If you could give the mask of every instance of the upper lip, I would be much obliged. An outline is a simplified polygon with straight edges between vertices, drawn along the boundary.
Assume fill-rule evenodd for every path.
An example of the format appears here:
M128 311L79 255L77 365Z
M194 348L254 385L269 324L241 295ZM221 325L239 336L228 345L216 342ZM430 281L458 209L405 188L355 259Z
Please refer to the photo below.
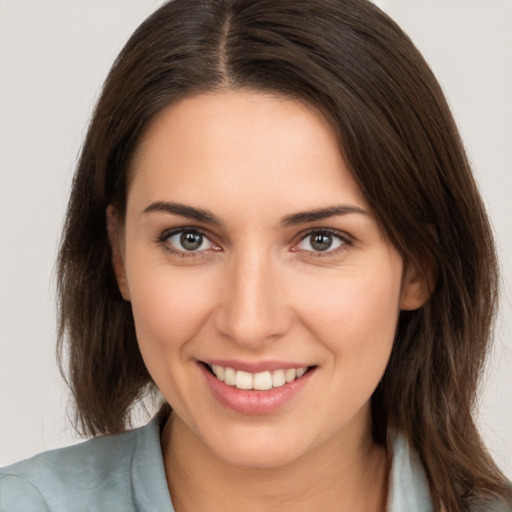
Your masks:
M302 363L280 361L276 360L256 361L228 360L224 359L213 359L201 361L210 366L215 365L223 367L229 367L238 370L245 371L251 373L257 373L267 371L272 371L282 369L300 368L312 366L311 365Z

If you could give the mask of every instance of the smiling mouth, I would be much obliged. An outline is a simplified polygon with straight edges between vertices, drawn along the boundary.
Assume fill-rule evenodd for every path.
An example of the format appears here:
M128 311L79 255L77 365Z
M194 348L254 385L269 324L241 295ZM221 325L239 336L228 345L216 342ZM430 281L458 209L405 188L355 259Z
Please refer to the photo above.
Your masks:
M211 365L205 363L205 367L219 380L229 386L235 387L242 390L251 390L264 391L280 387L299 379L307 372L314 367L303 367L284 369L279 369L272 371L266 371L253 373L213 364Z

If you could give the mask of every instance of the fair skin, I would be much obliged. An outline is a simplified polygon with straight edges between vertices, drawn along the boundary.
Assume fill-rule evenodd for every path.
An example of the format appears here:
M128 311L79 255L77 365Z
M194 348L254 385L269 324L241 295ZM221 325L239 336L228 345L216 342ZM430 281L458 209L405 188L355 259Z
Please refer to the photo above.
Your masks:
M303 511L320 510L381 511L385 509L388 469L386 449L375 445L371 437L370 398L385 369L391 351L399 310L419 308L426 298L426 288L415 268L405 268L401 256L384 236L341 155L332 132L318 113L299 102L253 91L230 91L193 96L168 107L153 120L141 143L133 165L124 220L110 206L108 213L114 267L123 298L131 301L141 353L152 378L174 410L162 433L163 457L175 511ZM292 380L284 382L285 370ZM228 381L230 371L236 382Z

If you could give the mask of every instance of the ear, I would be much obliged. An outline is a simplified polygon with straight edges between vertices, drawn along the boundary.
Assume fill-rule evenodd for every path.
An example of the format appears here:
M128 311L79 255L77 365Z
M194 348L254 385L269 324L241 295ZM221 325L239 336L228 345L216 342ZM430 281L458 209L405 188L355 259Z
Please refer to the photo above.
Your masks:
M416 262L406 262L404 272L400 306L402 310L416 310L423 306L430 296L432 292L434 283L434 277L432 269L429 265L421 265Z
M124 229L118 212L113 205L108 205L106 212L106 217L108 237L111 249L112 257L112 264L114 272L121 295L128 302L130 299L128 284L125 267L124 240Z

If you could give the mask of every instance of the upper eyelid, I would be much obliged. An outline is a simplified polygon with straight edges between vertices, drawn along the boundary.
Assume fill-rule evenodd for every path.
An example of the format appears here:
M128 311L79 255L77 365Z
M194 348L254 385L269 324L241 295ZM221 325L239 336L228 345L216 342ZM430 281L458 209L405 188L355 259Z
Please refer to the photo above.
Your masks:
M319 233L327 233L338 237L348 243L353 243L354 237L347 232L332 228L322 227L316 228L310 228L299 233L296 237L300 242L309 236Z
M215 242L206 230L193 226L187 226L183 227L170 228L165 230L157 237L157 242L164 243L171 237L184 232L190 232L197 233L201 235L209 241L210 243L215 244Z
M159 241L164 241L171 236L187 231L196 232L204 236L209 240L212 241L212 238L208 231L202 228L195 226L181 226L179 227L171 228L163 230L158 237Z

